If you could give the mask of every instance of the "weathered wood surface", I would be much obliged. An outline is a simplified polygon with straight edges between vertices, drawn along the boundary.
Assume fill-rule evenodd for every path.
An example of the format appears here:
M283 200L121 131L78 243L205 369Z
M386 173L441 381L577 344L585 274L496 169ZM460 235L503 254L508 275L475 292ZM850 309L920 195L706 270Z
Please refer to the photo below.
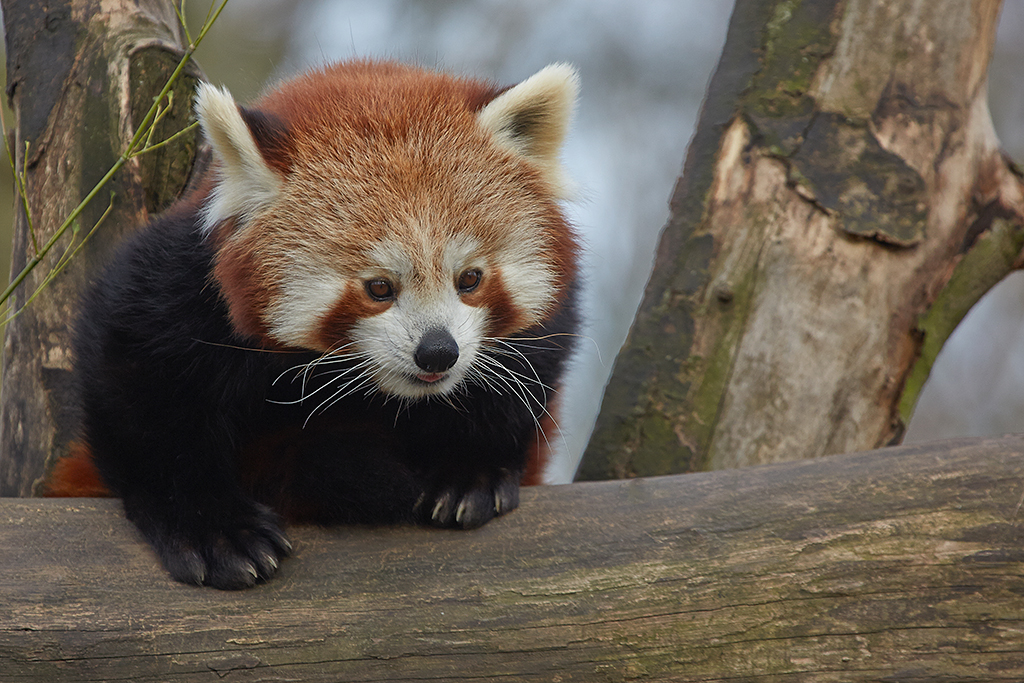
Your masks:
M227 593L173 584L120 512L116 501L7 499L0 502L0 681L426 681L430 680L601 681L1024 681L1024 437L995 440L947 442L739 470L525 490L521 510L471 533L409 528L293 529L297 555L284 563L276 580L246 592Z
M1002 156L987 107L986 73L998 21L1000 0L738 0L721 60L712 81L660 243L653 272L631 332L616 361L595 430L580 467L580 479L643 476L775 462L881 447L899 440L936 354L960 319L987 290L1024 261L1024 186L1017 170Z

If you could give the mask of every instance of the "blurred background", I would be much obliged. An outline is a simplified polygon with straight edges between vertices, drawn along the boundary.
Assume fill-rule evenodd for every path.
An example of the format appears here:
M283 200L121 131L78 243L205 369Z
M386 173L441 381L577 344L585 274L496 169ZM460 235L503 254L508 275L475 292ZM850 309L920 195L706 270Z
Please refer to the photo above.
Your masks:
M570 481L600 405L603 387L647 281L657 237L668 215L667 203L694 129L704 91L724 43L733 0L336 0L231 0L196 56L211 81L227 86L240 102L254 98L266 85L322 62L355 57L397 59L512 84L553 62L570 61L580 70L583 89L576 122L564 158L580 190L569 211L587 246L585 258L587 334L564 392L559 453L547 476L552 484ZM1024 273L1011 275L972 310L941 353L909 429L907 441L1024 431ZM1011 0L1004 5L990 78L991 106L996 127L1010 157L1024 160L1024 93L1018 68L1024 59L1024 2ZM13 201L10 168L0 163L0 211L8 211ZM10 219L0 217L0 272L8 273ZM209 7L205 0L187 2L189 24L197 31Z

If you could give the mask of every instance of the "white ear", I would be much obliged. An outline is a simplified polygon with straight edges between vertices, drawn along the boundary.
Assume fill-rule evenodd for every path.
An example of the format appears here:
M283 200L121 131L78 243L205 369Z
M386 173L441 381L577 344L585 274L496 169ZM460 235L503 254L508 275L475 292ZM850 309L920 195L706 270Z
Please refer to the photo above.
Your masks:
M199 84L195 102L196 115L213 149L217 172L216 184L203 211L202 229L208 232L219 223L230 218L240 218L245 221L275 201L280 195L283 180L266 163L233 98L228 91L204 82Z
M540 168L559 196L564 198L569 191L569 182L560 162L559 154L571 120L579 89L579 79L572 65L561 63L547 66L529 78L501 94L485 106L477 116L478 123L493 136L499 144L528 159Z

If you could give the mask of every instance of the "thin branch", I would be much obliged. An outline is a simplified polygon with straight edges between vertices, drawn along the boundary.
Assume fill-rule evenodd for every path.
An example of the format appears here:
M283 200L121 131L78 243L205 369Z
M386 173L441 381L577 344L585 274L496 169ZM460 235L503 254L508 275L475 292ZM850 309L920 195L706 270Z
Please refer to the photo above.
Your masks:
M30 238L32 242L34 253L38 253L38 243L29 207L24 173L19 173L15 159L11 151L8 136L8 131L2 109L0 107L0 132L2 132L4 143L4 148L14 178L16 182L16 189L24 211L28 225ZM25 159L28 155L29 143L26 141Z
M178 138L194 130L199 126L199 122L195 122L173 134L167 138L157 143L149 144L143 149L133 154L133 158L159 149L171 143Z
M226 5L229 0L222 0L216 11L212 11L215 4L211 4L211 11L201 31L194 41L190 42L177 66L154 101L125 150L99 182L75 208L41 249L37 249L33 257L0 295L0 305L5 304L14 292L35 268L79 217L85 208L110 180L128 161L139 153L136 149L149 134L151 127L155 124L162 109L161 104L177 81L184 68Z
M76 246L73 239L57 264L47 275L43 282L37 287L23 305L0 322L0 327L5 326L24 311L33 301L63 270L81 250L112 211L115 194L111 192L110 202L104 212L85 236ZM74 236L79 230L76 226L72 231Z

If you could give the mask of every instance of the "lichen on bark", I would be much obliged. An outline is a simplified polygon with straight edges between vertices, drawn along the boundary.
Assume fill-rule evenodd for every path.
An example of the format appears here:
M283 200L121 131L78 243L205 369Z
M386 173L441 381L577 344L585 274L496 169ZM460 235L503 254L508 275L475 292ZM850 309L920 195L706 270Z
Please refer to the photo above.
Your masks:
M898 440L903 433L907 403L930 366L931 344L941 344L953 319L1017 262L1022 222L1021 184L1000 155L985 104L984 78L998 13L999 0L876 3L865 0L739 0L671 208L652 274L632 330L619 356L579 476L586 479L664 473L682 465L688 470L753 464L876 447ZM1005 225L975 219L978 201L999 205ZM956 316L928 312L955 299ZM966 286L986 266L994 269Z

